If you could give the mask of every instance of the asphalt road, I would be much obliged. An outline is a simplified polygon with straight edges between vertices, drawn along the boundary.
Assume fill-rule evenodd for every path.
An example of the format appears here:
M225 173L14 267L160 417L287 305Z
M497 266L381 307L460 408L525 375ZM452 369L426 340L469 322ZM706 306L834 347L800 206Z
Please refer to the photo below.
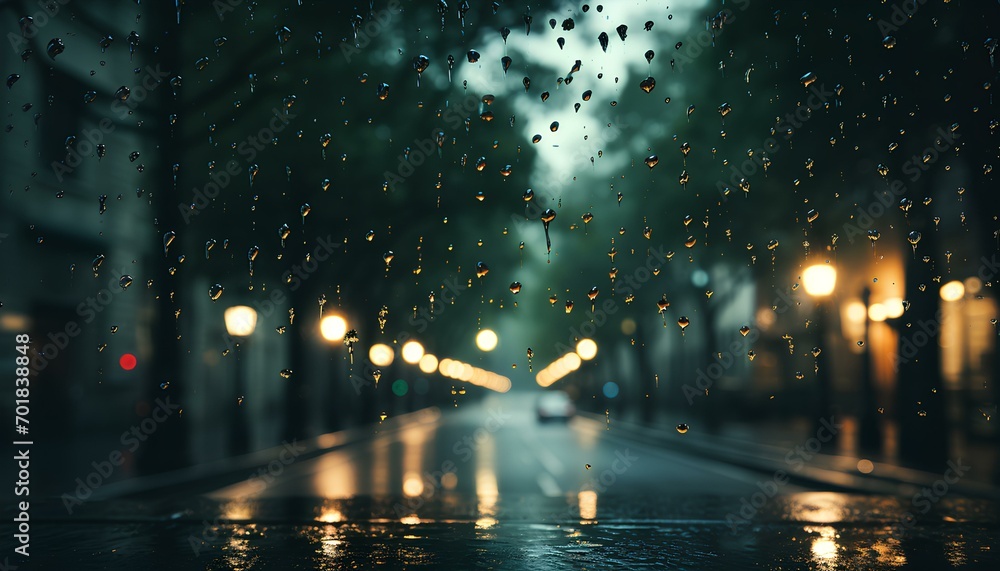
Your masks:
M31 560L9 559L21 569L539 569L993 569L1000 560L997 504L948 496L936 498L930 511L908 519L914 508L909 497L847 493L780 477L774 472L748 470L649 441L601 420L578 417L567 423L537 423L532 396L513 393L462 404L454 409L425 411L359 430L322 454L289 447L273 450L256 468L86 504L70 516L54 498L34 510ZM3 554L13 552L6 536Z

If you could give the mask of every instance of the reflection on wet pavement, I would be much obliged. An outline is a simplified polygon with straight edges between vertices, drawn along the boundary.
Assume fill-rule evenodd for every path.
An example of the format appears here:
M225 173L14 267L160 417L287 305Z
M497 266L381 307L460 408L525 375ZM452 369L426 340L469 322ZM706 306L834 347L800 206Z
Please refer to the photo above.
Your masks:
M744 569L926 569L977 568L1000 562L996 503L953 499L912 525L903 523L910 504L902 499L827 493L805 493L776 498L761 508L748 525L733 527L727 517L742 506L740 499L723 497L653 498L600 497L591 490L566 498L527 497L499 498L486 487L476 499L464 499L448 491L426 501L417 515L397 511L403 496L345 500L286 499L219 501L203 498L174 503L121 503L88 505L78 516L67 518L58 503L46 502L40 511L39 544L59 546L38 555L37 561L64 564L73 560L75 569L98 569L113 564L122 568L138 568L153 555L156 561L185 569L229 570L385 568L398 569ZM84 554L95 563L91 567L75 563Z
M624 430L606 430L603 419L576 418L565 424L539 424L533 420L529 399L514 394L449 411L432 409L390 420L350 438L325 439L317 450L290 457L278 450L260 457L261 468L235 469L223 475L86 502L69 514L58 497L33 502L34 539L43 568L140 568L151 558L170 569L573 569L925 569L974 568L998 561L998 503L947 494L923 503L902 487L893 495L834 492L810 485L809 479L780 480L774 471L752 471L704 457L700 448L661 449Z

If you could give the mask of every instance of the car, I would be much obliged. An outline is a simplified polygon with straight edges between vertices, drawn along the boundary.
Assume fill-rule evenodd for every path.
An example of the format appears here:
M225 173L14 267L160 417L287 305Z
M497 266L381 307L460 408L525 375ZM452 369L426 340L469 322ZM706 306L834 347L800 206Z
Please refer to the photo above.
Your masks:
M536 403L536 410L539 423L551 420L558 420L567 421L576 414L576 409L569 395L563 391L547 391L539 396Z

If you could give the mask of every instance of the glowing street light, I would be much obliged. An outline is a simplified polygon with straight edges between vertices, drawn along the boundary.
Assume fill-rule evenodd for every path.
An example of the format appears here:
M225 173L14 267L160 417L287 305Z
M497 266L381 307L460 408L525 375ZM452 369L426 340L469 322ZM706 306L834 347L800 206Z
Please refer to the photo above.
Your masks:
M940 289L940 296L942 300L950 302L961 300L965 293L965 286L961 281L955 280L944 284Z
M374 366L381 367L387 367L392 364L395 355L393 350L389 345L379 343L378 344L372 345L369 350L369 359Z
M836 284L836 271L831 265L825 264L819 264L807 267L803 273L804 288L809 295L816 297L824 297L830 295L833 291Z
M436 372L438 368L439 362L436 356L432 354L425 353L418 362L419 369L426 374L431 374Z
M886 318L895 319L901 317L905 311L902 298L890 298L883 301L882 304L886 310Z
M346 334L347 330L347 323L345 319L338 315L329 315L322 318L320 322L320 332L323 338L328 341L333 342L342 340Z
M405 343L401 349L401 354L404 361L410 364L417 364L424 355L424 347L417 341L413 340Z
M585 338L580 340L577 344L576 348L576 352L582 360L591 360L596 356L598 348L596 343L594 340Z
M224 313L224 318L225 324L228 334L234 337L249 337L255 330L257 319L257 312L252 307L246 306L234 306L226 309Z
M498 346L498 336L492 329L484 329L479 331L475 339L477 347L481 350L485 352L493 351Z
M882 322L886 320L888 316L888 310L886 306L880 303L874 303L868 309L868 317L871 321L878 322Z
M257 321L257 311L250 306L231 306L224 311L224 320L226 329L230 336L247 339L253 334ZM230 416L229 437L230 452L234 454L243 454L249 450L249 443L246 407L238 407L235 414ZM236 390L239 395L243 394L246 383L243 358L237 352L236 363Z
M817 330L816 335L819 341L818 345L822 346L827 340L827 333L830 321L831 301L827 299L833 292L836 284L836 269L830 264L817 264L807 267L804 271L802 276L804 288L809 296L817 297ZM818 356L816 361L817 387L819 398L820 418L830 416L833 397L831 373L831 368L828 364L828 359L824 358L822 363ZM862 320L867 311L867 307L861 307Z

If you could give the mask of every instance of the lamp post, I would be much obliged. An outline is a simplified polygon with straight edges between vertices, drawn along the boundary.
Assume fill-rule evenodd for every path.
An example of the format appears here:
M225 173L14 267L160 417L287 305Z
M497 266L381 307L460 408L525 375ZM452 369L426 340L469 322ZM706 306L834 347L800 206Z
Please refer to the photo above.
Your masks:
M256 328L257 313L253 308L246 306L234 306L226 309L224 313L224 319L227 332L230 336L247 342ZM245 411L240 401L236 411L230 418L230 452L235 455L243 454L249 451L249 442L248 425ZM243 363L238 345L236 359L236 385L238 397L242 399L245 384Z
M343 365L337 360L333 366L335 371L333 377L336 382L325 383L323 388L325 396L321 417L327 430L334 431L343 428L342 421L344 416L342 408L345 399L340 398L339 392L344 384L340 382L343 377ZM342 315L330 314L322 317L319 322L319 331L322 338L333 346L341 344L348 331L348 322ZM299 394L294 392L298 387L289 384L289 401L297 404L303 401ZM290 406L287 415L295 415L299 413Z
M861 408L858 445L862 451L873 452L882 452L882 442L881 431L875 405L876 397L872 373L871 345L870 332L872 317L872 308L870 304L871 292L869 288L865 287L862 292L862 301L866 308L863 337L865 344L862 356L861 387ZM886 316L882 315L883 321Z
M803 274L803 284L807 294L816 299L819 315L817 326L820 347L822 350L827 336L827 329L831 314L829 297L833 293L836 283L836 270L830 264L818 264L806 268ZM828 364L829 359L823 359L824 363L820 363L817 355L816 365L818 369L816 373L820 399L819 414L816 423L832 415L832 381ZM838 435L834 434L832 442L836 441ZM819 354L829 355L829 351L824 351Z

